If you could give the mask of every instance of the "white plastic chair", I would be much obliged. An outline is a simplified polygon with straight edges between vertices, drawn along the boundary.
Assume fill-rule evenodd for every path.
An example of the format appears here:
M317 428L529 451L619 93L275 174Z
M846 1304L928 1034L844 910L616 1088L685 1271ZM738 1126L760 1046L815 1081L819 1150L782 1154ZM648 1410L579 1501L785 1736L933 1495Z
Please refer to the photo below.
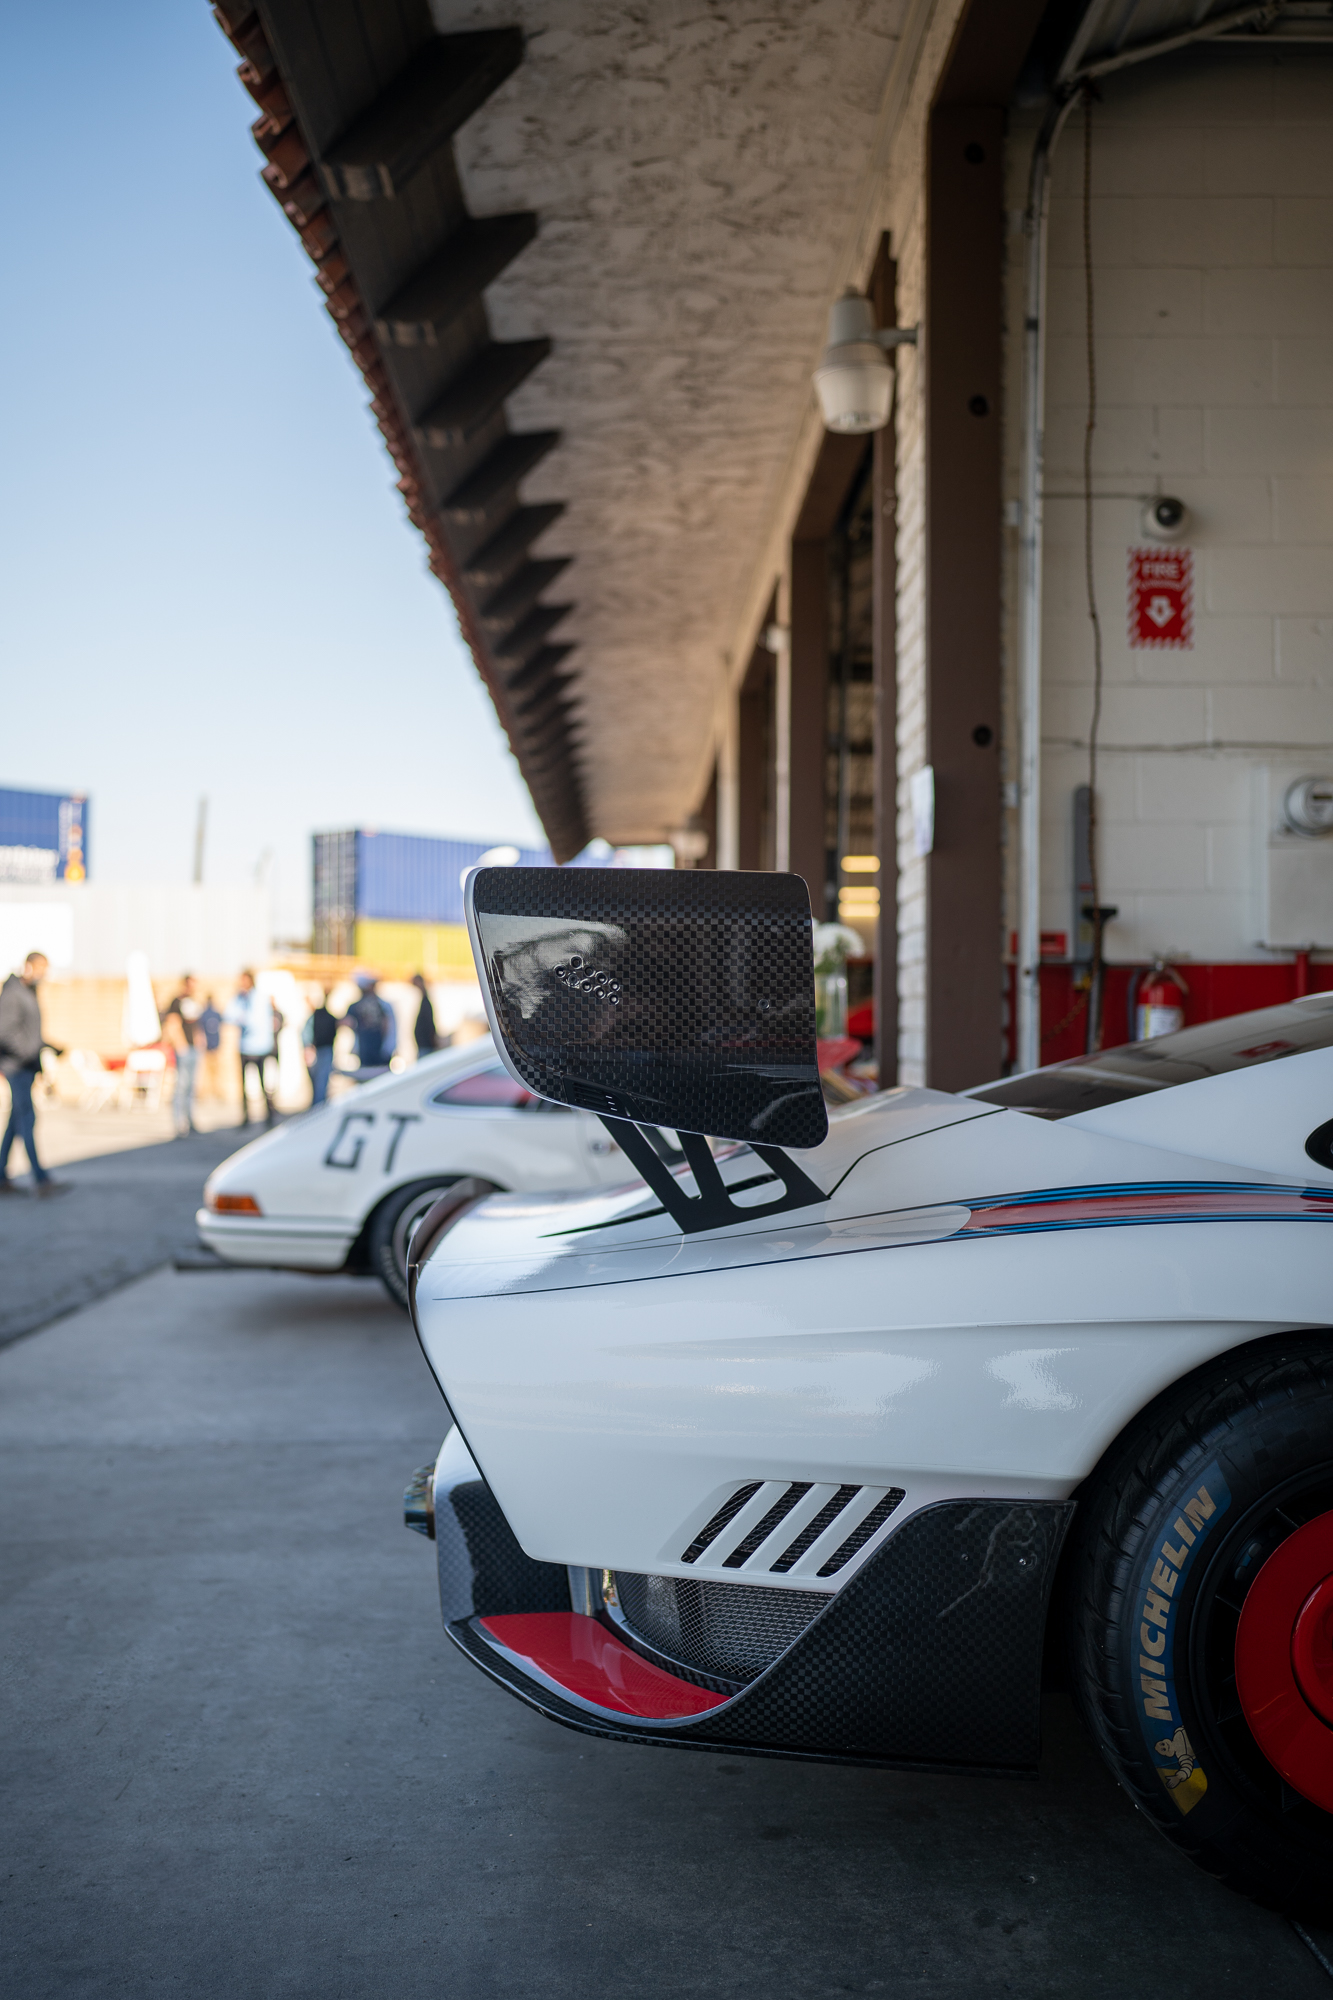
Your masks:
M114 1102L118 1093L120 1080L116 1073L107 1070L101 1059L94 1051L83 1049L72 1049L68 1059L81 1085L78 1107L81 1111L97 1111L105 1108Z
M159 1049L146 1048L131 1050L126 1059L122 1085L122 1102L127 1095L132 1106L136 1104L147 1110L156 1110L161 1103L166 1067L166 1053Z

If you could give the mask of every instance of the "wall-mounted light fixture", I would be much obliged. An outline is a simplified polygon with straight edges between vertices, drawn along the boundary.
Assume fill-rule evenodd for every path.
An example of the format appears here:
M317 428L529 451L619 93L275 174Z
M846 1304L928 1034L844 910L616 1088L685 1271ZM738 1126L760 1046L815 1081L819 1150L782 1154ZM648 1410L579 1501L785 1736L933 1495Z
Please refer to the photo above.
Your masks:
M827 429L837 432L864 433L885 427L892 404L893 374L886 349L917 343L917 327L876 329L873 307L865 296L849 288L830 310L827 344L813 378Z
M1325 837L1333 831L1333 781L1327 775L1299 779L1286 788L1283 801L1283 822L1286 830L1307 837Z

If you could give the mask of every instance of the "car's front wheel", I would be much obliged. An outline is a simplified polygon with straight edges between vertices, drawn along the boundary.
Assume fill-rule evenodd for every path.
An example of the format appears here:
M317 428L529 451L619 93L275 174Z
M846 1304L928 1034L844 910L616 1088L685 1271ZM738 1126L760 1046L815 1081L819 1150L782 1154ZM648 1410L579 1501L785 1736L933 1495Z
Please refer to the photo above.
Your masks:
M460 1177L449 1175L412 1183L396 1190L383 1201L372 1217L367 1238L367 1261L372 1272L378 1277L393 1300L404 1309L408 1309L407 1259L412 1235L429 1210Z
M1333 1919L1333 1337L1326 1333L1255 1344L1224 1359L1163 1398L1099 1469L1082 1500L1069 1579L1072 1661L1077 1695L1087 1721L1115 1775L1147 1816L1203 1868L1259 1902L1325 1923Z

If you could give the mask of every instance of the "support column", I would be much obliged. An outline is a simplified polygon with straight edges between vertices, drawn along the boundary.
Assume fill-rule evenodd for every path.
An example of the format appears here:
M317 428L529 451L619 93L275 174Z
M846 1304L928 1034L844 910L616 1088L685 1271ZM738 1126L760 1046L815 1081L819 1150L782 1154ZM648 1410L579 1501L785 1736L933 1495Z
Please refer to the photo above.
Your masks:
M739 867L739 794L737 766L739 727L739 696L730 699L726 715L725 726L719 739L715 771L717 794L717 865L720 869L733 870Z
M874 545L873 622L875 714L875 852L880 860L880 907L875 953L875 1043L881 1089L896 1083L898 1074L897 713L896 399L889 425L875 435L873 470ZM871 278L870 295L879 326L896 325L896 268L885 237Z
M998 743L1001 702L1001 464L1000 407L1003 112L996 106L943 106L932 112L928 142L926 339L927 759L935 773L935 844L927 862L927 1080L936 1089L960 1089L998 1074L1002 1061L1001 808Z
M718 869L719 833L719 768L715 761L708 788L697 814L698 828L704 835L707 841L707 848L694 865L699 868L714 870Z
M814 921L826 920L825 786L828 662L828 577L827 534L815 539L793 541L790 560L791 606L788 646L789 670L789 784L787 868L806 879Z
M788 779L785 814L779 788L779 859L775 865L801 874L808 884L813 918L823 922L827 911L826 876L825 778L828 735L827 708L829 633L828 580L828 542L864 461L868 441L861 435L825 433L794 529L789 558L787 607L789 690L786 739Z
M926 150L925 275L923 318L925 493L926 760L935 773L935 836L926 866L925 1029L926 1079L937 1088L960 1089L997 1075L1002 1064L1004 972L999 752L1002 610L1001 358L1003 337L1004 141L1006 110L1044 8L1044 0L971 0L961 17L929 119Z
M743 870L772 869L772 810L770 794L773 722L773 688L776 662L773 654L761 646L755 650L737 701L736 750L736 867Z

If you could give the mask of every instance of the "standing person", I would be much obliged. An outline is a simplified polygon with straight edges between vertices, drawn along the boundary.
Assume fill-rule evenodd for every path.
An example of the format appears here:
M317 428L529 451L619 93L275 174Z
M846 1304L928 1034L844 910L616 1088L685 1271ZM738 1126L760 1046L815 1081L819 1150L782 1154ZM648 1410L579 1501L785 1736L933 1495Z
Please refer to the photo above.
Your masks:
M219 1101L223 1095L220 1068L220 1047L222 1016L215 1006L213 994L206 996L198 1021L199 1035L197 1042L200 1053L205 1086L198 1095Z
M34 952L27 955L21 974L12 974L0 989L0 1071L8 1079L11 1096L10 1116L0 1147L0 1194L14 1194L18 1191L8 1173L9 1155L16 1138L24 1145L38 1198L54 1196L67 1191L69 1183L54 1181L38 1160L35 1147L35 1118L31 1094L44 1047L54 1047L44 1040L37 988L49 965L45 954Z
M241 972L237 994L226 1010L224 1019L240 1027L241 1125L250 1123L246 1086L248 1069L254 1068L265 1107L267 1125L274 1122L274 1108L266 1086L265 1065L276 1049L275 1009L271 1001L257 989L254 973L247 969Z
M164 1038L175 1055L176 1075L172 1106L176 1137L184 1137L195 1130L193 1120L196 1083L201 1048L207 1044L199 1022L203 1011L196 995L196 979L188 974L182 977L180 990L172 1000L162 1020Z
M332 1067L335 1037L341 1023L329 1008L331 989L325 988L320 1006L313 1009L306 1022L303 1031L312 1084L312 1108L325 1104Z
M357 974L356 983L361 990L359 999L349 1007L344 1019L354 1028L356 1053L360 1068L364 1070L383 1068L392 1049L395 1037L391 1025L389 1010L376 991L377 982L373 975Z
M420 993L421 999L415 1023L414 1034L418 1059L437 1050L441 1047L429 990L423 974L419 973L412 979L412 984Z

